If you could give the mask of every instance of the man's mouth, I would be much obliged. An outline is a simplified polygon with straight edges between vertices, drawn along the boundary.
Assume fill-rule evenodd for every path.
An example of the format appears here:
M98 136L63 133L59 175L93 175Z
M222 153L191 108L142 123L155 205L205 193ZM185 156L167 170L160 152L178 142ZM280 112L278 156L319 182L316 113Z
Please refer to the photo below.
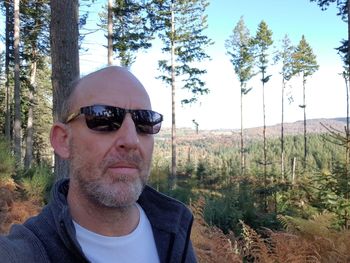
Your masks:
M114 173L116 173L126 175L133 175L139 172L137 171L139 170L137 165L128 163L115 163L117 164L113 164L108 167L108 170Z

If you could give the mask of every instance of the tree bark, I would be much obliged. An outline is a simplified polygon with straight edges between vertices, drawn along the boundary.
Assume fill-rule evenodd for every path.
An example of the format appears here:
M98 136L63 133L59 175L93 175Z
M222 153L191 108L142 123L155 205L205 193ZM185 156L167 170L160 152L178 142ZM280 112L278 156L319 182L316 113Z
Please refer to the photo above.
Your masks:
M113 41L112 36L113 38L113 12L112 10L113 6L113 2L112 0L108 0L108 26L107 24L108 32L108 43L107 48L108 52L107 59L108 65L112 65L113 61Z
M350 8L350 0L348 0L347 3L347 9L348 35L348 40L347 61L348 65L347 72L347 78L345 78L346 83L347 104L347 118L346 139L347 143L346 148L346 186L347 186L345 198L346 198L347 202L349 202L349 173L350 143L349 119L349 99L350 77ZM346 229L350 229L349 214L346 209L345 212L345 220L344 224Z
M4 2L5 6L6 18L5 40L6 49L5 60L5 74L6 78L5 89L6 90L5 97L6 108L5 123L5 137L10 143L11 139L11 106L12 99L9 79L10 77L10 71L9 67L10 63L10 33L11 29L10 10L10 6L9 1Z
M241 122L240 140L241 156L240 154L241 160L241 175L244 175L245 173L245 159L244 142L244 137L243 120L243 88L244 84L242 83L241 82L240 89L241 87L240 98L240 104Z
M281 104L281 110L282 114L281 119L281 179L283 182L285 178L284 177L285 170L284 165L285 167L284 160L284 154L285 156L284 147L284 94L286 86L286 82L283 77L282 89Z
M176 187L176 175L177 171L176 156L176 124L175 113L176 109L175 96L175 31L174 10L174 3L172 3L171 18L171 35L172 33L171 40L171 77L172 105L172 136L171 134L172 142L172 153L171 172L170 185L170 189L175 189Z
M20 59L19 50L20 28L19 5L20 0L14 0L14 58L14 62L15 66L14 73L14 80L15 84L14 89L15 111L14 128L14 153L16 160L16 167L20 167L21 163L21 111L20 78Z
M30 77L29 98L29 104L27 121L26 138L26 145L24 163L24 168L28 170L31 166L33 157L33 125L34 113L33 115L34 109L34 95L36 87L36 78L37 66L37 62L34 60L31 65ZM33 53L35 59L36 56L36 48L33 48Z
M303 76L303 103L304 121L304 165L304 169L306 168L306 164L307 152L308 152L307 147L307 134L306 117L306 89L306 79L304 73Z
M263 71L262 73L262 89L263 109L263 165L264 169L263 170L264 176L264 180L263 184L264 186L264 190L266 190L267 186L267 151L266 132L266 120L265 101L265 84L264 79L265 81L265 75ZM264 211L267 211L267 196L265 192L264 193Z
M78 13L79 4L78 0L51 0L51 21L50 25L51 43L52 71L53 103L53 110L54 120L57 121L57 114L61 107L63 101L67 98L70 93L69 88L71 82L79 77L79 48L78 43L79 35L78 24L79 18ZM55 175L57 179L68 177L69 173L68 167L68 163L60 158L56 154L55 159Z

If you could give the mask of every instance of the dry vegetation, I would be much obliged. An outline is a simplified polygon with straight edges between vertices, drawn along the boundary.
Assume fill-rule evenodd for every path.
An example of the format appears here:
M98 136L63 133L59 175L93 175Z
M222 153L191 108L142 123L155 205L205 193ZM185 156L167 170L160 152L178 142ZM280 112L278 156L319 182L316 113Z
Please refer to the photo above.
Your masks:
M281 262L302 263L306 262L335 263L341 263L350 262L350 230L335 231L330 228L333 214L322 214L312 220L305 220L286 217L280 217L281 222L285 225L286 232L276 232L268 229L258 232L242 222L242 235L238 237L234 236L233 233L226 235L218 228L207 224L204 219L203 212L205 205L203 197L190 205L195 217L191 238L200 263L219 263L254 262L266 263L275 262ZM38 213L41 207L35 201L23 200L19 186L12 181L8 181L0 183L0 233L7 233L11 225L15 223L22 223L25 219Z
M249 262L270 263L274 262L287 263L343 263L350 262L350 230L335 231L329 228L331 221L331 216L328 214L323 214L312 220L305 220L282 217L279 219L284 223L287 232L277 232L266 229L258 233L247 225L241 222L242 230L242 235L236 238L233 234L225 235L220 229L208 225L203 218L203 209L205 205L204 200L202 199L191 206L195 216L195 221L192 233L192 239L198 258L199 262L207 263L216 262Z
M14 183L13 180L8 180L5 182L0 182L0 235L8 232L12 224L16 224L24 222L29 217L37 214L41 209L40 205L30 200L23 200L19 191L19 186Z

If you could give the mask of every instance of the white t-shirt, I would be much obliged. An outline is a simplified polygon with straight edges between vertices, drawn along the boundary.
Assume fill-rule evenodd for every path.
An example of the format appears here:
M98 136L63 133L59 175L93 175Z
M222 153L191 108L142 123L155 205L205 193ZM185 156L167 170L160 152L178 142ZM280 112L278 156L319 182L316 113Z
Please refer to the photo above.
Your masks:
M100 235L80 226L80 225L73 221L76 231L76 237L86 257L93 263L159 263L159 259L150 222L142 208L137 203L137 206L140 212L140 218L139 223L135 230L126 236L113 237Z

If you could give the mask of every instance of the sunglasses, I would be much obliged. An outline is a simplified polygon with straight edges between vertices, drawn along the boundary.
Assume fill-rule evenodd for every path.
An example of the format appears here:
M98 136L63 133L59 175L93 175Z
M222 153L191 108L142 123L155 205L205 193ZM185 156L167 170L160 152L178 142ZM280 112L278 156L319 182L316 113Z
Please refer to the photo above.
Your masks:
M154 134L158 133L161 127L161 122L163 121L163 117L161 114L151 110L146 110L140 109L134 110L105 105L92 105L90 106L82 107L79 112L76 112L69 115L65 123L68 123L72 121L80 115L84 114L87 125L89 129L96 131L101 131L105 132L116 131L121 127L126 114L130 113L135 126L138 133L149 134Z

